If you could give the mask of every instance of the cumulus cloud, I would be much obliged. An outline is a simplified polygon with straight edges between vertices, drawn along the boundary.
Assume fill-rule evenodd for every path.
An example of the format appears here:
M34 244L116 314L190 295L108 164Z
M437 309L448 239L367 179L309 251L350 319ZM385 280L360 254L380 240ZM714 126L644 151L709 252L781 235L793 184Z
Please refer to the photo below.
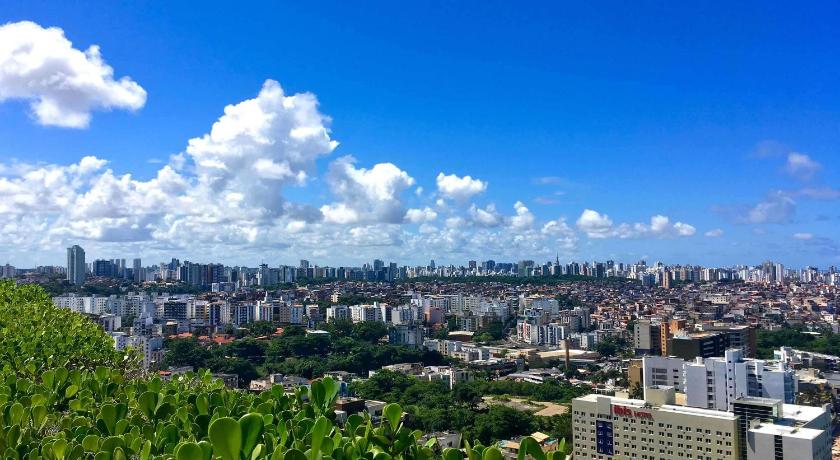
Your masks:
M113 69L104 62L98 46L93 45L83 51L75 48L65 36L63 30L55 27L45 28L33 22L23 21L0 26L0 102L10 99L19 99L29 101L33 115L39 124L72 128L83 128L89 125L92 111L115 109L137 110L144 106L146 99L146 91L127 76L115 81Z
M609 216L590 209L585 209L577 220L576 223L577 227L582 231L590 238L607 238L613 235L613 222L609 217Z
M460 177L454 174L446 175L441 172L436 178L438 193L444 197L454 199L458 201L465 201L476 195L485 191L487 187L487 182L475 179L468 175Z
M268 80L254 98L228 106L206 133L188 141L184 151L169 158L150 178L114 169L102 158L90 156L68 165L0 163L0 229L3 235L0 252L7 255L37 250L59 254L69 244L81 243L95 257L111 257L121 254L166 257L176 253L194 260L227 260L233 252L241 260L259 259L266 256L290 258L306 255L321 257L352 248L354 258L391 257L405 261L423 254L451 257L490 255L501 258L572 256L577 252L578 230L562 217L541 222L521 200L514 203L512 214L505 215L492 204L464 206L465 200L486 189L486 183L468 176L438 175L438 193L416 194L417 185L408 172L389 162L362 166L352 157L344 156L329 163L326 174L316 178L318 160L331 154L337 145L328 130L329 118L319 112L317 99L310 93L287 95L278 83ZM614 224L608 216L587 209L575 224L592 237L680 236L694 234L694 227L658 215L645 224ZM285 198L289 188L325 186L331 197L325 200L314 192L306 204Z
M552 241L554 246L565 253L570 253L576 251L578 239L577 234L567 223L564 218L547 221L541 228L540 233Z
M344 223L354 223L359 221L381 223L401 223L406 215L401 198L402 192L414 184L414 179L392 163L379 163L369 169L356 167L354 157L345 156L332 163L327 174L327 181L334 195L341 200L337 203L324 205L321 210L327 222Z
M43 216L48 225L47 238L110 241L153 241L168 245L208 243L212 244L271 243L274 227L288 224L277 219L287 216L290 221L309 222L323 218L319 210L287 202L283 198L283 187L302 184L314 169L316 159L331 152L337 143L330 138L327 126L328 118L317 112L317 98L308 93L285 95L279 84L269 79L256 98L228 106L207 134L190 140L183 154L175 155L152 178L143 180L107 169L105 159L84 157L78 163L65 166L14 164L0 166L0 191L6 198L0 204L0 215L30 214ZM291 224L290 229L299 230L299 224Z
M437 219L438 213L429 207L426 207L422 209L410 209L406 212L405 219L407 222L414 223L424 223L431 222Z
M490 204L483 208L479 208L474 204L469 207L468 213L472 221L477 224L486 227L494 227L500 225L504 222L504 218L496 209L495 204Z
M515 229L522 229L531 227L535 221L535 217L521 201L517 201L514 205L515 215L511 219L511 226Z
M724 233L722 229L713 229L704 233L705 236L714 238L722 236Z
M747 210L746 215L738 218L743 223L755 224L776 223L781 223L790 221L796 210L796 203L788 194L781 192L772 193L764 200Z
M316 159L332 152L338 143L331 139L328 127L329 119L318 111L318 99L311 93L286 95L280 84L272 80L267 80L256 98L225 107L224 113L213 125L209 133L189 140L186 152L194 166L199 191L198 195L224 195L230 192L241 193L247 197L247 206L258 209L265 217L275 217L282 213L284 205L282 190L285 186L302 184L314 169Z
M797 204L793 197L798 196L806 196L803 194L778 190L771 192L761 201L753 205L740 205L716 206L711 209L731 222L737 224L777 224L790 222L796 213Z
M689 224L679 221L672 224L669 217L661 215L652 216L649 223L623 223L615 225L609 216L590 209L585 209L576 222L577 227L589 237L594 239L615 238L633 238L654 237L658 238L673 237L684 237L693 236L696 232L696 228Z
M799 240L810 240L814 237L812 233L804 232L799 232L794 234L793 233L793 238Z
M788 154L785 166L785 171L792 176L802 180L810 180L821 168L821 164L811 158L806 154L792 152Z

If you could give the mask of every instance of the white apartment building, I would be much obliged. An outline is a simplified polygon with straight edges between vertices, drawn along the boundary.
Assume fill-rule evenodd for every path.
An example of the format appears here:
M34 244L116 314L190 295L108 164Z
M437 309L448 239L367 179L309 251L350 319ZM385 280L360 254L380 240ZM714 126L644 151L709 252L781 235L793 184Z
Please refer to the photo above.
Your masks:
M231 322L238 325L247 324L253 322L256 314L256 305L252 304L234 304L231 310Z
M731 410L736 399L750 396L777 399L787 403L794 403L798 384L798 379L792 369L788 369L784 363L770 363L763 360L743 358L743 351L739 349L728 349L723 358L716 357L703 359L699 358L694 362L686 363L684 367L684 386L686 394L686 404L690 406L710 408L721 410Z
M466 370L448 366L429 366L424 368L423 372L418 377L423 380L434 381L440 381L446 384L449 389L454 388L458 383L467 382L473 380L473 374Z
M743 358L744 352L740 349L728 349L723 357L698 358L693 362L687 362L679 358L651 356L643 358L643 377L645 386L671 386L686 395L686 406L720 410L732 410L733 401L740 398L751 396L777 399L789 404L795 402L798 380L794 372L783 363L768 362L763 360Z
M120 350L130 347L139 351L142 355L142 363L144 369L149 369L153 363L160 363L162 357L163 343L163 338L159 336L152 336L130 335L123 332L112 332L111 335L114 341L115 349Z
M364 321L382 321L382 310L378 304L374 304L372 305L354 305L349 307L350 311L350 318L353 323L356 323Z
M642 358L643 368L643 380L645 388L649 386L654 387L669 386L674 387L677 392L684 392L684 371L685 361L679 358L675 358L655 356L646 356Z
M287 303L282 303L277 310L277 316L273 319L285 324L303 324L305 308L301 305L295 305Z
M99 315L112 312L115 309L111 308L118 302L117 296L104 297L106 296L79 296L75 294L69 294L65 295L52 297L53 303L56 307L69 309L79 313Z
M326 321L329 322L339 320L346 320L350 319L350 311L348 306L344 305L336 305L327 308L326 313Z
M208 303L207 310L207 324L215 326L229 324L231 321L231 309L229 303L222 301Z

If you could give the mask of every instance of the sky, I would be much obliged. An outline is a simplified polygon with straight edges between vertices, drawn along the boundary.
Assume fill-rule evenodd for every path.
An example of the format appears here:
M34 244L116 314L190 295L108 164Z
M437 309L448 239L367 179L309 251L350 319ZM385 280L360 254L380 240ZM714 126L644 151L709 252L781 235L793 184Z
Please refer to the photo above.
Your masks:
M840 265L840 28L840 3L816 1L806 9L765 2L685 4L656 2L579 4L495 2L306 2L167 4L160 2L29 2L0 3L0 262L22 267L65 263L65 247L79 243L91 258L142 258L147 264L177 258L200 262L295 264L299 258L330 265L359 265L377 258L408 264L442 263L465 264L467 260L614 260L726 266L774 260L791 267Z

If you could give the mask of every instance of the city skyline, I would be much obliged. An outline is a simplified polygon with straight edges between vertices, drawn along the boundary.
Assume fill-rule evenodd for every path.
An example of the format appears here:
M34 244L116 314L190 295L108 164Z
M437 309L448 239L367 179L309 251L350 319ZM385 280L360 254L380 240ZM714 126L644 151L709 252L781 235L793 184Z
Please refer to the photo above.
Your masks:
M261 260L257 263L253 261L245 263L230 263L223 260L193 259L167 256L167 259L154 261L139 254L117 257L98 255L85 259L85 250L77 244L65 249L67 262L63 264L35 263L17 266L6 262L5 264L19 270L26 270L42 267L58 267L69 269L75 262L76 254L79 250L88 268L95 262L101 261L120 262L127 264L121 268L144 268L161 266L176 262L190 262L196 264L216 264L226 267L238 267L254 269L264 265L270 267L302 267L305 263L307 267L332 268L355 268L374 267L378 262L385 265L395 264L401 267L444 267L456 269L482 267L486 264L516 265L520 263L529 263L533 266L567 266L573 264L593 267L597 264L602 264L628 267L632 265L645 265L652 268L691 267L722 269L759 268L768 264L790 270L806 270L813 269L823 273L834 273L837 269L837 265L820 266L816 264L788 265L781 261L766 258L760 261L756 261L721 265L708 265L683 261L671 261L647 259L627 260L600 259L589 257L572 258L561 260L558 253L553 260L520 258L510 259L483 257L458 261L427 259L425 263L421 262L413 263L397 260L375 258L370 260L332 263L321 263L321 261L307 259L272 261Z
M253 11L233 10L219 18L213 8L148 11L127 5L77 8L72 5L9 5L0 6L0 219L0 260L19 267L64 263L67 247L78 244L91 254L161 260L174 253L183 259L247 266L257 260L321 260L326 266L377 258L411 264L435 259L447 263L492 257L501 260L640 260L719 266L779 261L790 267L827 267L840 263L836 229L840 214L840 172L833 161L840 138L836 83L840 67L829 58L840 42L830 20L839 16L836 5L824 4L807 13L778 6L720 13L711 6L642 12L647 7L616 5L611 16L581 6L568 10L547 6L526 12L506 4L480 13L465 5L446 7L447 15L421 5L363 15L344 5L313 9L302 5L266 7L256 20ZM219 40L191 23L234 31ZM292 18L278 31L269 18Z

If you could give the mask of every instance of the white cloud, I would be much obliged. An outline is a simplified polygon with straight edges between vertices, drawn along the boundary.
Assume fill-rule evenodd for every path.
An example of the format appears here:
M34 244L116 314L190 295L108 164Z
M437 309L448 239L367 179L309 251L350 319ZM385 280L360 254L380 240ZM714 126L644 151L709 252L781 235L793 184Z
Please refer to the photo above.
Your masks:
M476 195L485 191L487 187L487 183L476 178L475 179L468 175L459 178L456 174L446 175L441 172L436 178L436 182L438 191L442 196L460 201L465 201Z
M493 204L481 207L452 202L484 191L486 183L468 177L442 176L444 193L414 195L417 185L408 172L389 162L361 168L351 156L332 160L325 175L317 177L316 162L337 147L326 126L330 120L319 112L314 94L286 95L278 83L268 80L255 98L228 106L205 135L190 140L184 152L174 155L149 179L114 169L102 158L86 157L71 165L14 163L0 165L0 230L0 255L28 260L26 251L50 252L59 258L66 245L81 243L93 258L140 255L146 258L181 256L195 261L228 260L288 260L300 257L332 257L346 261L385 256L406 261L423 254L443 258L491 256L509 260L525 257L553 259L557 253L570 257L577 252L578 231L562 217L541 222L521 200L514 203L512 215L502 215ZM587 209L577 221L577 228L597 237L677 236L692 234L695 228L681 222L673 223L665 216L654 216L649 224L613 224L609 217ZM306 187L307 203L286 200L284 192L287 187ZM332 197L324 201L321 191L326 184ZM346 259L347 250L352 248L352 259Z
M671 224L669 217L661 215L652 216L649 224L643 223L636 223L632 224L624 223L615 226L609 216L586 208L576 222L577 227L589 237L594 239L613 238L638 238L651 237L660 238L693 236L696 232L696 227L680 221Z
M721 229L711 229L703 234L707 237L713 237L713 238L722 236L725 232Z
M368 169L354 167L355 159L351 157L342 157L331 163L327 177L327 181L334 195L340 199L339 203L325 205L321 209L327 222L346 223L363 222L386 223L401 223L406 215L401 199L402 192L414 184L414 179L392 163L379 163Z
M590 209L585 209L576 222L577 227L582 231L590 238L606 238L611 236L613 223L609 216Z
M541 234L548 238L553 238L557 247L567 253L575 251L577 247L577 240L578 240L576 232L566 223L565 219L561 218L555 220L551 220L547 222L541 227Z
M247 197L247 207L254 208L264 217L276 217L282 213L284 206L282 191L283 186L301 184L314 170L316 159L330 153L339 144L331 139L327 124L330 120L318 111L318 101L313 94L303 93L287 96L277 81L267 80L256 98L225 107L224 113L213 125L209 133L189 140L186 152L194 164L198 191L195 195L198 202L204 196L214 196L231 191L242 193ZM211 207L204 212L214 212Z
M494 227L500 225L504 222L504 218L496 209L495 204L490 204L483 208L479 208L474 204L469 207L468 213L472 221L480 226L489 227Z
M793 176L802 180L810 180L821 168L821 164L818 162L812 159L806 154L792 152L788 154L785 166L785 171L792 176Z
M511 226L515 229L519 229L530 228L533 224L535 220L534 216L525 205L521 201L517 201L514 205L516 215L511 218Z
M763 200L753 205L744 205L714 206L713 210L735 224L777 224L790 222L795 215L797 206L794 196L807 196L807 193L789 192L779 190L770 192Z
M793 238L799 240L810 240L814 237L812 233L804 232L799 232L801 233L797 233L793 234Z
M414 223L424 223L433 221L438 218L438 214L434 210L429 207L426 207L422 209L409 209L406 213L405 218L407 222Z
M676 232L678 236L693 236L696 232L696 228L692 225L681 222L676 222L673 227Z
M763 201L758 203L747 211L745 217L739 217L738 220L744 223L756 224L775 223L780 223L789 221L795 213L796 207L795 201L789 196L782 192L776 192L771 194Z
M97 45L93 45L84 51L74 48L61 29L56 27L44 28L33 22L24 21L0 26L0 102L10 99L28 100L34 116L39 124L75 128L83 128L89 125L92 111L115 109L138 110L146 103L146 91L127 76L115 81L113 69L104 62Z

